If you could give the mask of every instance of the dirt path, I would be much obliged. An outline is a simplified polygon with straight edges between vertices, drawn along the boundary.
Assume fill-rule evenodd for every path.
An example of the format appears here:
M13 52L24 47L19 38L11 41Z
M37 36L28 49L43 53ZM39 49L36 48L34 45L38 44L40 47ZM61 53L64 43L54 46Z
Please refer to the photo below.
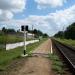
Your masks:
M50 53L51 45L51 40L50 39L48 40L42 44L36 49L32 52L34 53L46 53L46 54Z
M42 44L36 49L35 50L34 52L33 50L33 56L32 57L28 57L26 61L23 60L22 64L23 63L20 67L18 67L16 68L10 72L9 73L8 75L56 75L52 72L51 67L51 61L47 58L45 56L41 56L41 54L46 54L50 53L51 44L50 46L51 42L51 40L50 39L48 40ZM6 74L5 73L5 75L6 75Z

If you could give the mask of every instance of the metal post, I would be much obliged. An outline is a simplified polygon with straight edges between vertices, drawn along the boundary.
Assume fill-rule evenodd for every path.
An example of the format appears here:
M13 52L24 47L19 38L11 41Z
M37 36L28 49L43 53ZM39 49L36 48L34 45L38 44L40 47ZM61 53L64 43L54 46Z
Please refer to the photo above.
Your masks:
M52 44L52 40L51 43L51 54L53 54Z
M24 28L24 56L26 53L26 34L25 25Z

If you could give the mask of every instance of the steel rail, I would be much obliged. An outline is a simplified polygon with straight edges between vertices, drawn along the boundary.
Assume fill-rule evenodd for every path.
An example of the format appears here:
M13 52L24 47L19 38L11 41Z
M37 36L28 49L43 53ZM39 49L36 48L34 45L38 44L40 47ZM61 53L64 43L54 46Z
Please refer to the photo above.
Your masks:
M62 52L61 53L64 57L67 62L67 64L68 64L70 69L75 73L75 48L68 45L66 45L54 39L52 39L52 41L55 46L58 50L58 51Z

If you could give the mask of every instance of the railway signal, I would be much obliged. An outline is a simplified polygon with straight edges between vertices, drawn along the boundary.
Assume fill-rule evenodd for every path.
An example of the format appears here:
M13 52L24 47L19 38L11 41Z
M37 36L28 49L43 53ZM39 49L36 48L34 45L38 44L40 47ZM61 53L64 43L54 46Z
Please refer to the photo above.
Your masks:
M21 31L28 31L28 25L24 26L23 24L21 27Z
M25 32L24 33L24 55L26 55L26 36L28 29L28 25L22 25L21 27L21 31Z

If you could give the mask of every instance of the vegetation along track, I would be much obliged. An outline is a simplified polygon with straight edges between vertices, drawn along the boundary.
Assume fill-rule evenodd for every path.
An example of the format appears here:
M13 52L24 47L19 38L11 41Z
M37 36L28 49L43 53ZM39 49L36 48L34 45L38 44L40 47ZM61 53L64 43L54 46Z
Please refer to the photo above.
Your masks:
M72 71L74 74L75 72L75 48L72 47L61 43L57 41L54 39L52 39L53 43L55 46L60 52L63 56L67 63L69 67Z

